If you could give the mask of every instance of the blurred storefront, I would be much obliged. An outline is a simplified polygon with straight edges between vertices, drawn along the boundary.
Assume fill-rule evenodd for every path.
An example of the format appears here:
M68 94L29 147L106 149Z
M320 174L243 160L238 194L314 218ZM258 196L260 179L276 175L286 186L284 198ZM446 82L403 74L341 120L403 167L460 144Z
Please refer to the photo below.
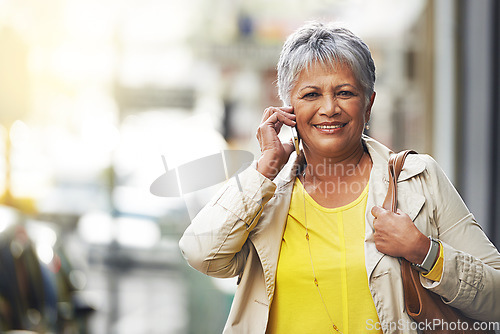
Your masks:
M457 175L456 182L466 202L489 237L500 247L500 180L499 176L500 166L500 140L498 136L500 123L500 2L493 0L483 0L481 1L461 1L453 8L457 18L455 25L457 55L455 59L457 66L457 81L458 85L454 86L456 102L456 115L454 119L456 128L454 149L456 153L455 167Z
M149 193L151 183L167 169L228 149L247 150L257 157L259 150L255 135L264 107L280 104L275 85L278 54L287 35L307 20L336 21L360 35L371 48L377 68L376 96L370 134L394 149L412 148L434 156L453 180L490 238L500 246L500 190L499 166L500 140L495 135L500 125L500 66L500 4L494 0L317 0L313 1L199 0L171 1L65 0L29 1L0 0L0 188L3 204L25 217L51 226L73 266L80 306L85 302L85 326L73 326L70 330L91 333L220 333L235 289L234 280L214 280L191 270L183 260L177 247L178 236L219 185L176 198L160 198ZM67 293L59 306L60 317L68 303Z

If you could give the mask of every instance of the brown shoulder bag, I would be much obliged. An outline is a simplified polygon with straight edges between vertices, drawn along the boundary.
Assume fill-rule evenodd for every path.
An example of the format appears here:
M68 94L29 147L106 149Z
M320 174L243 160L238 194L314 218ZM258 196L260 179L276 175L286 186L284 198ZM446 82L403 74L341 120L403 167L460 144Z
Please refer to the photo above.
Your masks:
M430 333L457 334L463 333L490 334L495 334L493 330L482 330L479 328L487 328L488 323L482 323L466 317L459 310L448 305L443 302L440 296L423 287L420 282L420 274L407 260L402 258L401 261L401 271L403 284L405 307L409 316L416 321L424 334ZM407 150L396 154L392 154L389 160L389 185L388 192L383 205L386 210L397 211L397 180L408 154L417 153L411 150Z

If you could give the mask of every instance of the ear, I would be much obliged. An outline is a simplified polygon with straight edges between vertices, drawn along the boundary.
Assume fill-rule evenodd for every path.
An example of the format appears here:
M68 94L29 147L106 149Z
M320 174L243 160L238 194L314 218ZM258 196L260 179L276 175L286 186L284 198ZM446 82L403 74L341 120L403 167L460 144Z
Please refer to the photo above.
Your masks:
M375 98L376 94L377 93L373 92L370 98L370 100L366 108L365 121L366 122L368 122L370 120L371 114L371 110L374 103Z

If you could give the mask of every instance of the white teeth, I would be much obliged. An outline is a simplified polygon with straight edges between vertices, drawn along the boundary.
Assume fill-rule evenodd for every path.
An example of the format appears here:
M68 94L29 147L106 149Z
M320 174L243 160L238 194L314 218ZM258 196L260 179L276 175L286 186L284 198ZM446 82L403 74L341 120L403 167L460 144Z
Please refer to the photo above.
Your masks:
M341 124L343 125L316 125L314 126L320 129L335 129L343 127L345 125Z

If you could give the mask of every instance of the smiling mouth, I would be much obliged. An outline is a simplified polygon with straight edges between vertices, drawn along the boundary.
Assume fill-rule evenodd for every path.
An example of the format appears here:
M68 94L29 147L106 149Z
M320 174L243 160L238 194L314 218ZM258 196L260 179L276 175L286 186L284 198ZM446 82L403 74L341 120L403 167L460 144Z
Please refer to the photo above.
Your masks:
M326 130L330 130L342 128L347 124L337 124L335 125L314 125L317 129Z

